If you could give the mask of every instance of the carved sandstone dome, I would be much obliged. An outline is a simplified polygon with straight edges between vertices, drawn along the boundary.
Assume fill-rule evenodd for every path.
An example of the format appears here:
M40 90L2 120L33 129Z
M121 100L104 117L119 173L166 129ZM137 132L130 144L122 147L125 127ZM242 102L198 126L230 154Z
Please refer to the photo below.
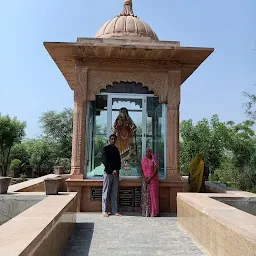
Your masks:
M121 38L136 39L140 38L142 40L153 40L158 41L158 38L156 34L147 23L144 22L134 15L132 7L132 0L124 0L124 5L123 12L119 15L113 19L106 22L98 31L95 36L97 38L114 38L116 37Z

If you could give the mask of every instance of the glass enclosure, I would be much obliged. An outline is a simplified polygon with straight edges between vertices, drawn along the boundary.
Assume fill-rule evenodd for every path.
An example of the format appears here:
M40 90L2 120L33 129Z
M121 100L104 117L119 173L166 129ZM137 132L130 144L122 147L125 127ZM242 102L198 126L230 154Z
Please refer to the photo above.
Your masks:
M109 136L114 133L118 136L117 146L120 152L122 165L120 172L120 177L135 178L141 176L141 159L145 156L146 148L151 147L159 163L159 178L165 178L165 105L158 103L158 98L151 94L104 93L96 96L95 102L89 102L87 110L86 157L86 177L91 178L102 177L104 172L104 166L101 160L101 152L104 146L107 145Z
M142 156L142 129L143 123L142 117L143 101L141 98L137 98L133 96L133 98L127 98L127 95L123 99L120 95L114 96L109 95L111 98L111 105L112 113L108 115L111 116L111 124L108 128L108 138L112 133L117 135L118 139L116 144L119 149L121 157L122 167L120 171L120 176L141 176L141 172L140 168ZM127 124L123 121L123 116L129 117ZM128 129L124 127L128 125Z
M166 113L165 105L161 104L159 104L158 99L157 97L147 97L147 101L146 122L146 148L151 148L153 151L158 161L159 169L159 177L164 179L165 175L165 140L165 111Z

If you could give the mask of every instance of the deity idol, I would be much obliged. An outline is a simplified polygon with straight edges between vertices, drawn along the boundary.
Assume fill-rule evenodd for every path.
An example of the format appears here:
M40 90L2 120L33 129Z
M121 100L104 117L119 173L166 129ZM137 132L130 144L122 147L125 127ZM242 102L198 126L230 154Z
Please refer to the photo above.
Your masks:
M125 108L121 108L120 111L119 115L115 121L114 126L114 132L117 136L117 141L116 145L118 148L120 152L121 158L123 154L124 155L128 155L131 154L131 150L134 144L136 145L136 141L132 141L136 136L136 130L137 128L128 113L128 110Z

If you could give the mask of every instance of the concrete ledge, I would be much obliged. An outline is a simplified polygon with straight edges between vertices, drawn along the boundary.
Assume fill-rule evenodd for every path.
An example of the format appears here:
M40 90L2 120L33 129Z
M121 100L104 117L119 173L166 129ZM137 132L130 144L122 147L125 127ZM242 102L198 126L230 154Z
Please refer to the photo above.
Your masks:
M215 197L228 198L232 197L236 198L241 197L256 197L256 194L239 191L234 191L222 194L210 193L205 194L189 193L178 193L177 198L177 205L178 221L182 228L189 233L189 235L196 239L199 244L212 255L230 255L234 256L238 255L255 256L256 248L256 217L233 207L213 199L209 197Z
M33 195L26 193L12 193L14 194L10 194L0 195L0 225L8 221L29 208L42 200L46 197L44 193L38 194L38 193Z
M0 228L0 256L14 256L18 255L23 256L35 255L39 256L44 255L60 255L62 249L66 243L70 234L74 230L76 219L76 206L77 202L76 197L76 193L62 193L59 195L53 196L49 196L4 224Z
M8 191L8 193L13 192L43 192L45 191L44 186L44 179L49 178L53 178L59 176L61 176L63 181L62 182L61 187L63 192L67 191L66 188L65 184L65 180L69 178L70 176L70 174L57 175L53 174L49 174L38 178L33 179L23 182L13 185L9 186Z

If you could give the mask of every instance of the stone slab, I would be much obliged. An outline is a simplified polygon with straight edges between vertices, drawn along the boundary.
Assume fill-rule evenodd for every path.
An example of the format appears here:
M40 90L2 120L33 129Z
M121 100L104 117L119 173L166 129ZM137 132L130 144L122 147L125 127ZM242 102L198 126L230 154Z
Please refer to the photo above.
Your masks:
M177 223L177 218L172 215L165 215L164 217L152 218L144 218L137 214L128 214L121 217L117 217L111 216L107 218L102 217L101 214L93 213L77 214L77 221L76 228L70 238L68 243L64 249L62 254L63 256L78 255L112 255L155 255L153 256L162 255L162 256L169 255L193 255L205 255L189 236L184 233L179 227Z

